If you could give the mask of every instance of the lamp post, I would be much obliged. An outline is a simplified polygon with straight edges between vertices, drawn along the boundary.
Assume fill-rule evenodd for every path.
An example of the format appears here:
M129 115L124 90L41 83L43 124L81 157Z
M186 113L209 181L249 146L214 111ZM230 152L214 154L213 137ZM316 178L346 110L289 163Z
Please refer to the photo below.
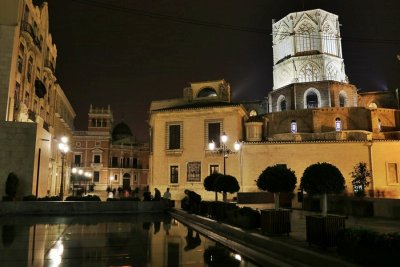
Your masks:
M90 179L92 176L93 175L89 172L84 172L85 180L86 184L85 182L85 194L86 196L87 192L90 192L90 189L88 187L88 183Z
M110 183L110 188L112 192L112 182L114 177L112 175L109 177Z
M65 157L69 150L68 139L67 137L63 136L62 138L61 136L61 141L58 145L58 147L61 153L62 166L61 171L61 177L60 192L59 196L61 200L62 201L63 201L64 193L64 167Z
M224 131L220 137L221 142L221 146L220 148L216 148L216 145L214 141L210 142L208 146L210 151L215 151L222 154L223 156L223 174L226 175L226 160L228 157L228 155L236 152L240 150L241 146L241 143L237 141L235 141L234 145L234 149L233 151L227 147L228 136L227 136Z
M92 174L89 172L84 172L84 170L80 169L74 167L73 169L72 167L73 183L73 195L77 195L75 193L75 183L78 182L79 188L80 189L84 191L85 195L87 191L87 184L88 180L92 177ZM82 187L82 183L81 185L82 180L85 184L84 183L85 188L83 189Z

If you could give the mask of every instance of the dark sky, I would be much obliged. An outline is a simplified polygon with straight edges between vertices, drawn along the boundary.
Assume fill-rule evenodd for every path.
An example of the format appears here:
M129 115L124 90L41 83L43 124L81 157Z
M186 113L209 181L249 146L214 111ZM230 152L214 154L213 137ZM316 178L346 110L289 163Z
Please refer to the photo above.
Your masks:
M50 29L58 49L56 76L76 113L75 130L85 130L87 126L87 115L90 103L99 108L111 105L116 123L123 121L129 125L134 135L140 140L147 140L148 132L147 121L150 101L182 97L182 90L190 82L224 79L231 84L234 101L262 99L272 87L272 19L278 20L289 13L303 10L303 1L299 0L159 0L47 0L49 5ZM400 86L400 63L395 56L400 50L400 0L394 0L312 0L304 0L304 10L319 8L338 15L341 26L343 54L347 74L351 83L364 90L392 90Z

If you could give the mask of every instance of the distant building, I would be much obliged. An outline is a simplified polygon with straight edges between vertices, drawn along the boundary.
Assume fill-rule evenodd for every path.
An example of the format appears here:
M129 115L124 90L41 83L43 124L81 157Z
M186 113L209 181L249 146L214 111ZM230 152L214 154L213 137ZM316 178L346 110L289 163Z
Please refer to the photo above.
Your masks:
M113 115L110 107L106 108L93 108L91 105L88 116L88 131L75 131L72 140L72 168L76 168L77 171L82 169L82 174L89 173L89 177L83 179L78 181L71 181L71 187L77 187L73 189L75 190L83 188L87 191L90 184L94 185L94 190L105 192L108 187L117 189L118 188L134 190L136 188L142 190L148 186L148 172L149 148L147 143L140 143L136 141L129 127L124 122L113 125Z
M157 101L153 101L150 108L151 145L150 162L150 187L156 187L162 190L170 186L173 200L184 198L183 189L190 189L200 193L204 199L214 199L214 194L203 189L204 178L215 171L232 175L237 178L242 192L258 191L255 181L265 168L277 164L285 164L295 171L298 179L297 188L305 168L316 162L328 162L338 167L346 180L346 192L353 194L351 173L358 162L365 162L372 173L372 180L368 189L372 196L400 198L400 111L397 106L388 100L388 94L378 93L358 94L355 86L348 83L343 63L338 17L320 9L301 12L292 13L273 24L274 82L273 90L268 94L268 109L264 101L240 103L232 103L230 85L224 80L193 83L183 90L183 98ZM241 148L237 153L226 153L226 157L209 149L208 143L213 142L219 151L223 146L219 137L224 133L228 136L227 149L232 152L235 142L241 143Z
M1 0L0 5L0 117L0 195L4 194L5 181L9 172L15 172L20 178L18 197L32 194L42 197L48 194L57 196L60 192L62 163L58 145L61 136L71 137L72 135L75 113L57 80L55 73L57 58L57 50L49 30L49 19L47 3L44 3L40 6L34 6L31 0ZM69 168L65 167L64 172L64 178L69 176ZM69 157L66 156L65 166L69 166Z

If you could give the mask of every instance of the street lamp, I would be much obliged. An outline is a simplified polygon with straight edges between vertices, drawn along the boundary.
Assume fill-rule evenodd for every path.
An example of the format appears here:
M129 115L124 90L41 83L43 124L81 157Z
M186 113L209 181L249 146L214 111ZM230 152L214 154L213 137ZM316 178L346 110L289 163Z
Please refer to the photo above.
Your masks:
M112 182L114 178L112 175L109 177L110 183L110 188L112 192Z
M64 193L64 167L65 157L66 155L69 151L68 138L64 136L62 138L61 136L61 141L58 145L58 147L61 153L62 166L61 171L61 177L60 192L59 196L61 200L62 201L63 201Z
M235 141L234 145L234 149L233 151L228 148L227 146L228 136L227 136L224 131L220 137L220 138L222 145L220 148L216 148L216 145L214 141L211 141L208 146L210 151L215 151L222 154L224 159L223 164L223 174L226 175L226 159L228 156L228 155L236 152L240 150L241 146L241 143L237 141Z

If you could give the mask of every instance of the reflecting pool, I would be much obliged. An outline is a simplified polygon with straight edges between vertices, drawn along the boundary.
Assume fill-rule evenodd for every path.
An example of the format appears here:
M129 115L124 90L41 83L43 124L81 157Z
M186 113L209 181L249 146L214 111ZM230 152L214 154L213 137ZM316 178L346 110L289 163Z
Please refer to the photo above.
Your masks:
M0 217L0 266L123 266L164 266L168 267L177 266L256 266L239 255L189 228L182 223L165 214L142 214L140 215L103 215L69 216L64 217L54 216L4 216Z

